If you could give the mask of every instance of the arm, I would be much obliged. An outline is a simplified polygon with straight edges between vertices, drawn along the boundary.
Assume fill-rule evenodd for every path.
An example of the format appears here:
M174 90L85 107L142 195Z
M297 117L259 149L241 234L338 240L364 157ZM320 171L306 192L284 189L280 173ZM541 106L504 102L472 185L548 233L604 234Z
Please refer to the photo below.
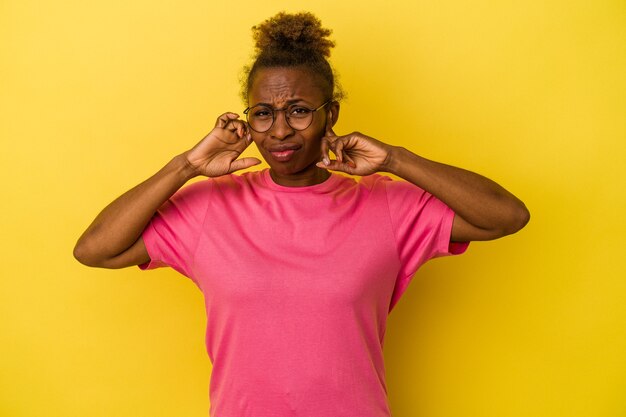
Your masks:
M226 113L218 118L215 128L192 149L175 157L153 176L125 193L104 208L78 240L74 249L74 257L84 265L107 268L120 268L145 263L150 260L141 236L143 231L159 207L190 179L199 175L215 177L249 167L261 162L255 158L236 159L251 142L244 123L234 113Z
M517 232L529 221L530 214L524 204L512 194L493 181L478 174L459 168L428 160L399 147L391 147L388 165L384 169L420 187L440 199L456 213L452 228L451 241L490 240Z
M322 144L323 161L318 166L341 171L354 175L368 175L378 172L390 172L416 185L435 196L451 208L455 213L451 237L451 241L490 240L514 233L522 228L528 222L530 214L524 204L512 194L491 180L469 171L425 159L401 147L391 146L356 132L343 136L337 136L329 128ZM338 159L331 161L328 156L329 149L333 151Z

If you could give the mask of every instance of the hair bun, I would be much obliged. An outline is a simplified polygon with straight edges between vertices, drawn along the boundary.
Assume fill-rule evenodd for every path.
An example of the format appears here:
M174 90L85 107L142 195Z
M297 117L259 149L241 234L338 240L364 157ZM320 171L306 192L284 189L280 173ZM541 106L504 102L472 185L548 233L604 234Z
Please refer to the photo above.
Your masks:
M298 51L305 51L318 54L322 56L329 57L332 49L336 44L327 38L333 31L321 27L321 21L310 12L304 12L293 14L288 14L283 11L261 23L253 27L253 36L258 53L269 50Z

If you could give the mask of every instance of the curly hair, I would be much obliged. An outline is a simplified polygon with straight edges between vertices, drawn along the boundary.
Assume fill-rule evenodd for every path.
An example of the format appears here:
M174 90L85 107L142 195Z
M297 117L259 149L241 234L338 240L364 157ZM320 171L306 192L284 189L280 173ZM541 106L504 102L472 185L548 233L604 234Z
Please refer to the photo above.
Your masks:
M281 12L252 28L255 45L255 55L252 65L244 67L241 96L245 103L248 99L248 94L252 86L255 76L259 69L265 68L288 67L302 67L321 77L324 93L327 97L336 100L341 100L344 96L343 90L339 84L336 76L327 59L330 55L335 43L328 38L332 32L330 29L323 28L319 19L309 12L290 14Z

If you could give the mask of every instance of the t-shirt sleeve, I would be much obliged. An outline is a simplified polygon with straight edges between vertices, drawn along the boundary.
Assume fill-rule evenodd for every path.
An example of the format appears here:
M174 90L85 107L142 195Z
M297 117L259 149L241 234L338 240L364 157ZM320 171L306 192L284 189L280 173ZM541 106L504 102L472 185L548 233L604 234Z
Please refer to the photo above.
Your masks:
M188 277L194 280L192 270L194 254L197 246L207 209L210 189L210 183L207 179L193 183L182 188L166 201L156 212L141 235L150 258L149 262L138 266L143 270L151 269L165 266L169 266Z
M400 279L411 278L420 266L430 259L441 256L460 254L467 249L469 242L463 243L450 242L453 221L455 213L449 207L436 197L411 183L392 180L385 183L390 215L396 241L398 254L401 262Z

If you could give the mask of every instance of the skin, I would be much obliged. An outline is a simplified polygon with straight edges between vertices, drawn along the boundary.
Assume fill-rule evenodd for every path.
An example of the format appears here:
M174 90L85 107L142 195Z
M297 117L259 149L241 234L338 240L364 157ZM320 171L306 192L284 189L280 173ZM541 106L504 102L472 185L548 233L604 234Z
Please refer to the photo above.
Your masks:
M530 213L519 199L492 180L470 171L426 159L401 147L392 146L358 132L338 137L329 127L322 141L323 161L317 165L354 175L368 175L378 172L389 172L418 186L432 194L448 205L455 213L451 233L451 241L462 242L496 239L517 232L526 225L530 218ZM330 160L328 153L329 148L337 156L337 160Z
M333 126L338 119L339 111L339 103L333 102L314 113L312 123L307 129L299 131L292 129L286 121L284 112L278 112L271 129L261 134L250 129L249 133L264 159L270 166L270 174L277 184L285 186L306 186L321 183L331 175L326 168L315 165L321 160L321 144L328 125ZM308 70L300 68L271 68L259 70L256 75L249 92L249 106L264 104L276 109L283 108L291 104L299 104L309 108L316 108L329 99L323 92L320 79ZM270 152L294 148L294 155L287 161L280 161Z
M260 133L249 130L247 124L234 113L224 113L217 119L214 129L191 149L175 157L154 175L122 195L105 207L79 239L74 249L74 257L85 265L106 268L119 268L146 263L150 260L141 236L143 231L158 208L190 179L199 176L215 177L228 174L261 163L257 158L237 158L253 141L270 167L270 174L276 183L285 186L311 186L325 181L333 170L361 176L381 172L392 173L426 190L447 204L455 213L451 237L451 241L490 240L514 233L523 227L529 220L529 212L521 201L493 181L473 172L428 160L404 148L391 145L358 132L338 136L333 130L339 114L339 103L333 102L315 113L311 126L302 131L295 131L287 125L283 112L279 112L273 126L268 132ZM329 98L323 95L323 81L318 76L300 68L268 68L257 72L249 94L249 104L267 103L274 108L281 108L294 101L315 109ZM275 157L272 153L287 148L294 151L287 160ZM337 158L331 159L330 150Z

